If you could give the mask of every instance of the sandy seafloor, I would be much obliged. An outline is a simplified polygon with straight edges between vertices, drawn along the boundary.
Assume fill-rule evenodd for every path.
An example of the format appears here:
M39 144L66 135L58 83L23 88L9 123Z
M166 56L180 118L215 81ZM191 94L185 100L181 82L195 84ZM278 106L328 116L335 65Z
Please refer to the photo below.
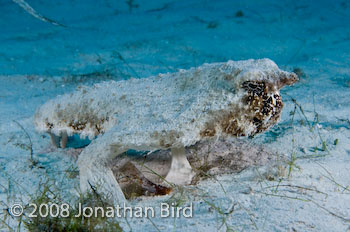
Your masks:
M1 0L0 5L0 185L0 199L3 209L17 201L29 201L28 194L35 193L41 180L51 178L68 194L74 194L79 179L66 177L66 170L74 170L76 166L66 150L51 148L49 136L35 133L33 122L35 109L49 99L61 94L73 91L78 85L90 85L96 82L111 79L119 80L131 77L143 77L200 65L206 62L220 62L253 58L271 58L283 69L290 71L297 67L305 72L298 84L281 90L285 106L280 122L269 131L257 136L253 140L290 157L292 153L298 158L288 179L288 165L285 175L264 179L254 167L237 174L218 176L216 181L212 179L201 182L192 192L189 188L187 202L194 202L194 218L166 219L157 217L152 219L153 224L147 219L129 219L130 228L122 218L120 222L125 231L163 231L225 231L229 228L235 231L350 231L350 93L350 1L232 1L228 0L216 1L182 0L133 1L139 6L130 10L125 1L102 0L46 1L27 0L38 12L68 26L64 28L42 22L28 14L10 0ZM29 169L29 152L24 148L28 141L23 131L13 120L21 124L29 134L32 140L35 158L43 168ZM153 206L167 200L170 196L134 200L130 204ZM294 109L293 97L301 105L313 129L312 133L300 110L296 112L293 122L290 114ZM204 201L210 201L227 214L220 214ZM7 222L16 227L16 219L7 218ZM329 151L322 151L321 136ZM237 17L238 10L243 13L243 17ZM5 226L0 231L9 231Z

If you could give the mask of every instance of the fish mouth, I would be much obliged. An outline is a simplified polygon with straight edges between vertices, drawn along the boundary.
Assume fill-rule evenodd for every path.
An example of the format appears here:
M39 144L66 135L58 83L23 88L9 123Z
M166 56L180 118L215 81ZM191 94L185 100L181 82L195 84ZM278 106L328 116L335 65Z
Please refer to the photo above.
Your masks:
M280 89L284 87L285 86L289 86L294 84L299 81L298 75L292 72L291 73L283 72L282 72L278 81L277 82L277 87Z

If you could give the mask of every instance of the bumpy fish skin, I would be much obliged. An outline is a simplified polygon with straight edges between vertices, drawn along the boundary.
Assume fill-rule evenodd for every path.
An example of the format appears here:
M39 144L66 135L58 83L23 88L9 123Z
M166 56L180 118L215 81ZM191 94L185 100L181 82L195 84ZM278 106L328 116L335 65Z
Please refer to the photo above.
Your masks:
M268 59L259 60L231 61L224 63L211 63L187 70L181 70L175 73L160 74L149 78L105 82L89 87L82 88L73 93L61 96L49 101L38 109L35 115L35 125L37 130L41 132L48 132L57 136L78 134L82 137L97 138L83 151L78 160L80 171L82 189L87 190L90 184L100 183L104 190L109 191L119 200L123 199L121 191L111 171L106 166L110 159L130 149L145 150L165 149L186 147L204 139L234 136L251 136L266 130L278 121L283 105L279 90L284 86L293 84L298 80L295 74L280 70L274 62Z

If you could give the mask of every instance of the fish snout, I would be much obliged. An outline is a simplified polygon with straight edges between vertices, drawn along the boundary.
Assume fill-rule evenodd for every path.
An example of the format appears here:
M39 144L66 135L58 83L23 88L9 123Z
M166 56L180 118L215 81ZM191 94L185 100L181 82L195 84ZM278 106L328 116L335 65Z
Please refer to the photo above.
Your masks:
M280 75L280 77L277 84L278 88L280 89L287 85L287 86L292 85L299 81L299 79L297 75L295 73L291 72L282 72Z

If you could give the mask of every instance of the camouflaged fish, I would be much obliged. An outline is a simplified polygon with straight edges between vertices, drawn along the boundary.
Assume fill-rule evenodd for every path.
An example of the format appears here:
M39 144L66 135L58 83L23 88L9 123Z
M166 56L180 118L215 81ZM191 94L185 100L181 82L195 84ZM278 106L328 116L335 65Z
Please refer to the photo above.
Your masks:
M99 190L105 193L110 193L116 202L124 201L124 196L108 164L110 160L130 149L148 151L170 149L172 153L172 160L171 167L166 177L166 181L177 184L188 184L193 176L193 172L190 165L185 156L184 148L203 140L245 136L251 136L264 131L276 123L280 117L283 106L280 90L283 86L295 83L298 79L296 74L280 70L274 62L268 59L252 60L230 61L223 63L212 63L174 73L161 74L146 78L104 82L90 87L83 87L72 93L63 95L49 101L39 108L35 115L35 126L38 131L50 133L54 142L58 145L60 140L61 148L66 146L67 137L78 133L82 138L87 137L94 140L83 151L78 160L81 188L85 191L89 189L91 185L99 186Z

